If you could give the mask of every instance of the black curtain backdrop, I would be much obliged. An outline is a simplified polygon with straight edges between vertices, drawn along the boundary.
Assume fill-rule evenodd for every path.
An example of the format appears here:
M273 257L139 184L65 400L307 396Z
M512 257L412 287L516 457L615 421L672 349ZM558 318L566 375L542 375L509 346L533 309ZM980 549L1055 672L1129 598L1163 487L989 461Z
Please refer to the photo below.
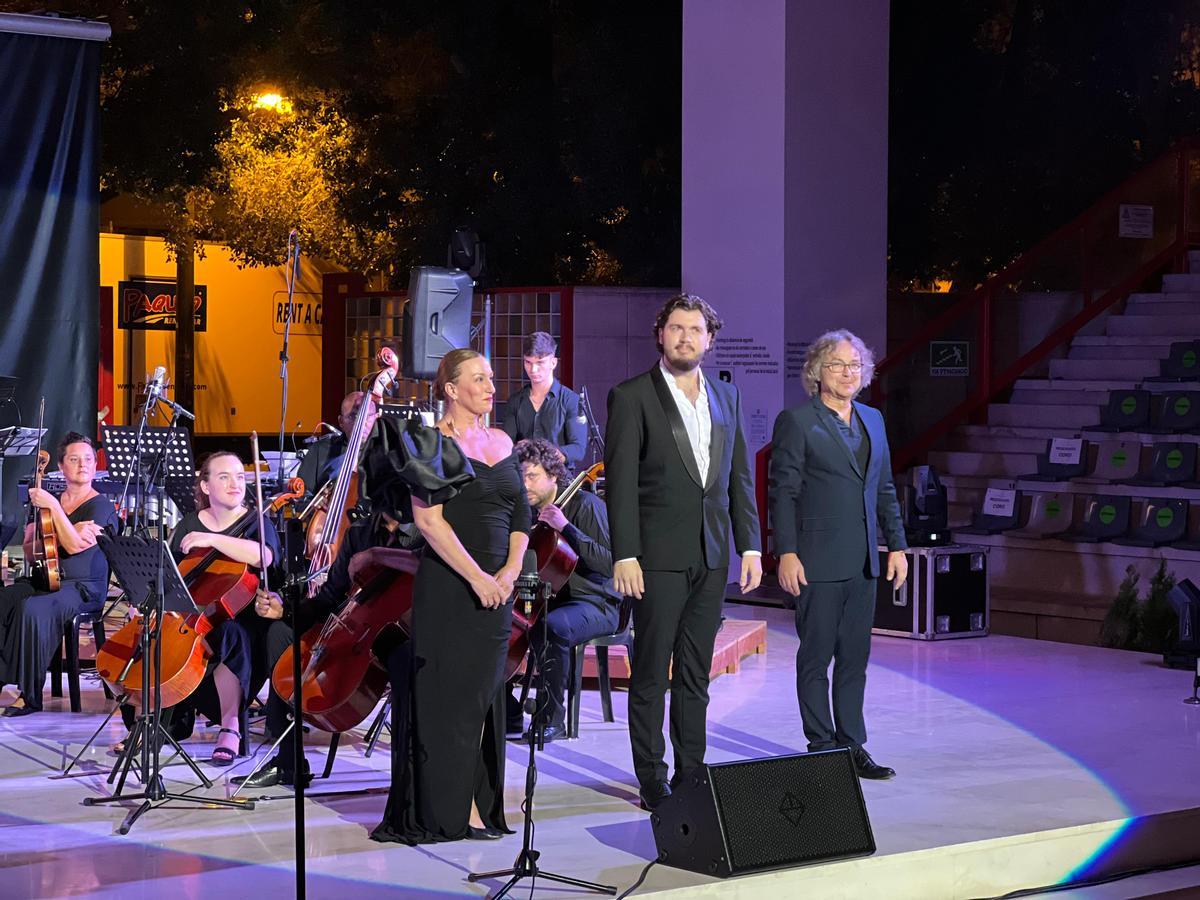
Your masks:
M49 450L68 429L95 436L97 419L99 232L98 163L100 42L0 31L0 374L18 377L17 397L21 424L36 426L39 398L45 396ZM16 479L30 471L29 460L8 460L3 469L2 524L11 526L22 514L16 503ZM0 426L16 423L15 410L0 407Z

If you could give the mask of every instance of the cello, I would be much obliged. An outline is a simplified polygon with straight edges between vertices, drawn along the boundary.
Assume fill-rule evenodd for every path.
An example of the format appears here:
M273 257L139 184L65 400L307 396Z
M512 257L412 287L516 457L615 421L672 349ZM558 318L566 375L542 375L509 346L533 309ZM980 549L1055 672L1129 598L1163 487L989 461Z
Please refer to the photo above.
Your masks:
M34 559L31 576L33 584L39 591L52 592L61 589L61 575L59 567L58 539L54 526L53 515L49 509L36 509L32 542ZM40 489L51 455L41 448L45 402L43 397L40 402L35 487Z
M413 579L420 560L415 554L404 550L404 569L372 567L361 574L345 605L327 620L308 629L300 638L302 715L307 723L333 733L350 730L362 722L375 708L388 686L388 675L384 662L392 649L411 636L408 618L412 605ZM272 687L281 698L290 703L294 689L293 648L289 646L277 661L272 674Z
M565 586L578 562L578 555L562 535L543 522L537 520L531 530L529 547L536 555L538 576L541 581L549 583L553 594L558 594ZM532 607L532 615L527 618L521 610L514 606L504 679L508 681L521 667L525 660L530 635L537 620L544 610L545 602L540 602ZM592 485L604 474L604 462L598 462L575 477L572 481L555 499L555 505L563 510L585 484Z
M178 565L196 606L204 606L201 612L186 616L167 611L160 631L162 707L177 705L197 688L205 675L210 652L202 638L222 623L233 618L253 601L259 580L247 564L235 562L212 548L192 550ZM138 654L143 619L137 618L128 622L97 651L95 666L100 678L117 694L126 694L128 701L137 705L141 695L131 687L142 684L143 664ZM288 483L286 491L273 498L266 510L273 513L304 494L304 482L294 477ZM256 510L249 510L225 534L241 537L261 514ZM153 680L155 675L151 664L148 676Z

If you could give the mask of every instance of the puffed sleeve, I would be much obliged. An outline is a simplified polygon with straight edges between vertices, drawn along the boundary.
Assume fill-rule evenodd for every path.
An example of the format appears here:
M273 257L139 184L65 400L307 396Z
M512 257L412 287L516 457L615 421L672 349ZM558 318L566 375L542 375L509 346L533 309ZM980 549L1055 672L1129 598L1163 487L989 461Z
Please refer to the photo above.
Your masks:
M464 486L476 477L470 462L456 442L444 436L438 429L425 426L416 420L400 420L394 417L383 417L376 424L365 451L360 471L360 495L369 501L374 510L387 510L397 512L401 521L412 522L410 497L414 496L429 505L440 505L458 494Z

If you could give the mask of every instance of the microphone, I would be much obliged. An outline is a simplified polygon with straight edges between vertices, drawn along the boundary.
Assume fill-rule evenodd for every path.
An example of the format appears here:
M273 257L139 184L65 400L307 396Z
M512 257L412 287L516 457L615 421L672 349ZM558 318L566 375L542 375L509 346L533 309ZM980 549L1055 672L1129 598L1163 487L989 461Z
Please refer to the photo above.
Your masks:
M524 605L524 614L527 620L532 617L532 606L541 586L537 564L537 557L535 551L527 549L524 556L522 571L516 582L515 589L516 598L521 600Z
M146 387L147 404L151 404L159 398L162 394L166 372L165 366L157 366Z

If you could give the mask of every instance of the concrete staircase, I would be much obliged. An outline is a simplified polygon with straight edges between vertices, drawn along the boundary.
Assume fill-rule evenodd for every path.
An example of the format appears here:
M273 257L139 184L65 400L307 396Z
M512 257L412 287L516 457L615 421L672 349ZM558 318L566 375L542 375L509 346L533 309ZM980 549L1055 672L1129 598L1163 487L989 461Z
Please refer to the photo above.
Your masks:
M1192 502L1190 534L1200 534L1200 490L1117 487L1110 489L1092 484L1030 482L1020 477L1037 471L1037 458L1052 437L1083 437L1093 442L1117 436L1082 432L1087 426L1098 425L1111 390L1141 387L1153 391L1183 388L1200 389L1200 384L1143 383L1157 375L1173 341L1200 338L1200 275L1164 275L1161 293L1132 294L1122 311L1109 315L1093 332L1076 336L1064 358L1049 361L1049 377L1018 379L1007 402L988 405L986 425L960 425L928 458L946 483L952 526L967 525L989 486L1020 489L1027 511L1032 491L1068 491L1076 496L1076 521L1081 517L1083 497L1100 490L1143 498L1150 496L1184 497ZM963 535L962 543L989 544L992 593L992 630L999 633L1089 644L1098 640L1099 626L1129 565L1141 572L1143 588L1162 558L1179 577L1200 581L1200 555L1167 548L1152 550L1105 544L1087 546L1052 540L1038 541ZM1120 435L1148 446L1164 439L1200 441L1200 436ZM1200 273L1200 252L1189 253L1190 270Z

